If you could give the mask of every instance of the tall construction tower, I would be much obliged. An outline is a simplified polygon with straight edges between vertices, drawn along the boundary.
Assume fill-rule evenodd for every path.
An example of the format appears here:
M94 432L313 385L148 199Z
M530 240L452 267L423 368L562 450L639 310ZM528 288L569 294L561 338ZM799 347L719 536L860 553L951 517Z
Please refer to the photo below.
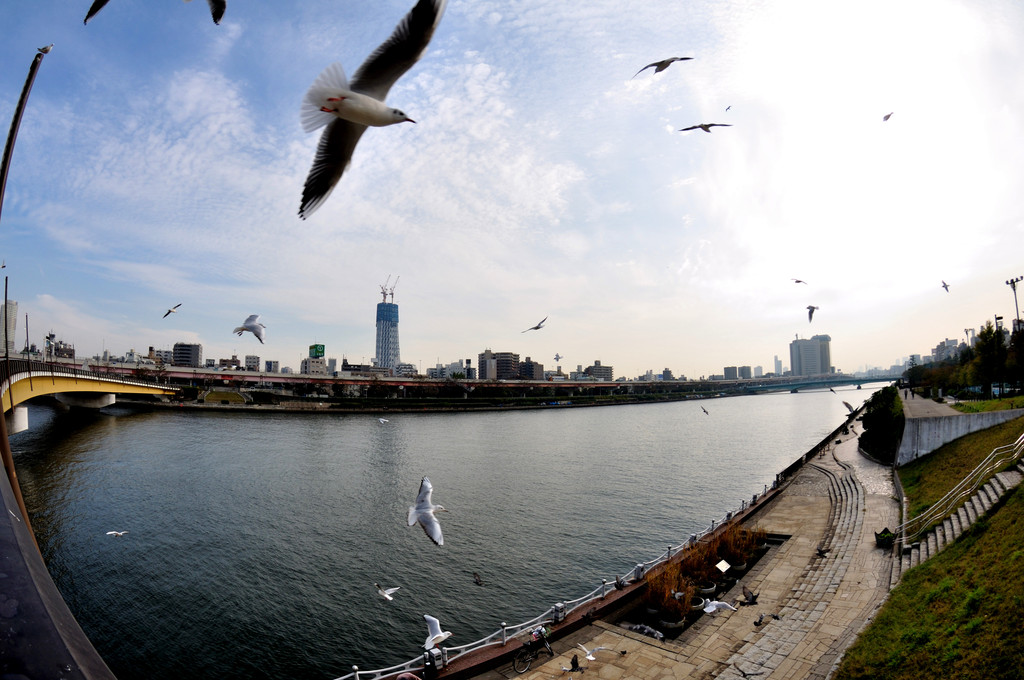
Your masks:
M398 327L398 305L394 303L394 290L400 277L396 277L395 283L389 289L390 274L385 284L381 285L382 301L377 305L376 320L376 363L378 367L397 369L400 362L400 357ZM391 302L387 302L390 295Z

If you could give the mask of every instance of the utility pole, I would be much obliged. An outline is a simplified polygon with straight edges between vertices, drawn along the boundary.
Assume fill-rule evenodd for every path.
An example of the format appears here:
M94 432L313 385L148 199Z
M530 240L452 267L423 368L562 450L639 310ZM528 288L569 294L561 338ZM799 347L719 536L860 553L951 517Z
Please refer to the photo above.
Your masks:
M1019 328L1020 324L1019 308L1018 308L1016 291L1017 283L1023 281L1024 277L1018 277L1008 279L1005 283L1010 286L1013 292L1015 304L1015 323L1014 328L1015 332Z

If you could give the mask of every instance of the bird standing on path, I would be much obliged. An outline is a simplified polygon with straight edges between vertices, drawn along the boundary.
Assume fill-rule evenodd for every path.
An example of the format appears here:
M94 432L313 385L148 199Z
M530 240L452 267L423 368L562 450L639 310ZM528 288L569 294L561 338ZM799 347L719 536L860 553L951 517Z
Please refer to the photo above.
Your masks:
M673 63L679 61L692 60L692 57L673 57L649 64L638 71L631 79L635 77L645 70L654 67L655 69L655 73L659 73L669 67Z
M233 332L240 336L247 331L252 332L262 344L264 344L265 330L265 326L259 322L260 315L254 314L246 318L242 325L234 329Z
M301 106L301 119L303 130L308 133L324 126L313 163L304 186L299 216L304 219L310 215L326 200L350 163L356 144L368 126L381 127L403 122L415 122L400 110L387 106L385 100L390 88L422 57L443 14L447 0L419 0L396 27L391 36L374 51L355 72L351 81L347 79L342 65L334 62L318 76L304 97Z
M817 306L810 305L807 307L808 311L808 318L809 322L811 322L813 318L814 311L820 308Z
M700 129L708 133L711 133L711 127L722 126L733 126L730 124L708 123L703 123L690 126L679 130L680 132L689 131L697 129Z
M449 631L441 631L441 627L438 619L424 613L423 617L427 624L428 628L428 634L423 647L428 650L434 647L445 640L453 634Z
M570 668L561 667L562 672L577 672L581 673L586 670L586 667L580 666L578 656L577 654L574 654L571 659Z
M816 550L816 556L822 558L827 556L831 549L829 548L824 548L820 546Z
M746 606L756 604L758 596L758 594L753 592L745 585L742 586L743 600L739 602L741 606Z
M162 318L166 318L168 316L172 313L176 313L178 308L180 307L182 303L178 303L178 304L168 309L165 313Z
M524 330L522 334L531 330L539 330L542 328L548 317L546 317L539 322L539 323L534 326Z
M428 537L439 546L443 545L443 537L441 527L435 516L435 512L447 511L443 506L433 504L431 499L432 493L432 486L428 478L424 476L414 505L409 507L408 516L408 526L412 526L419 523Z
M374 585L377 590L377 593L390 602L394 599L393 594L398 591L401 587L384 588L380 586L380 584L375 582Z

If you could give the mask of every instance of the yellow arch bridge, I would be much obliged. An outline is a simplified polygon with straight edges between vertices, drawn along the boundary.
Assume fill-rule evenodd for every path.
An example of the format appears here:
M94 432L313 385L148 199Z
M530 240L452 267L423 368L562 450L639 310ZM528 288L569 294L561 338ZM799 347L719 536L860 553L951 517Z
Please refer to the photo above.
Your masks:
M27 428L27 411L21 404L35 397L54 394L63 402L69 405L97 408L113 404L117 394L174 395L178 390L151 382L123 376L102 374L54 364L21 360L0 361L0 393L9 433L19 432Z

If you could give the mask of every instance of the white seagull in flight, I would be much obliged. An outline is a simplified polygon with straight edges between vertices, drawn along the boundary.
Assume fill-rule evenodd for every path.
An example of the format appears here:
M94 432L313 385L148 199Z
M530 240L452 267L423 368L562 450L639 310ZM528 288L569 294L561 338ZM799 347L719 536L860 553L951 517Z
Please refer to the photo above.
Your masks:
M126 530L124 531L110 531L106 532L106 535L111 535L116 537L120 537L128 533L130 533Z
M375 582L374 585L376 587L378 594L385 598L386 600L391 601L394 599L392 595L400 589L400 587L384 588Z
M209 5L214 23L219 24L226 10L226 0L208 0ZM106 5L109 0L95 0L88 11L84 21L85 24ZM185 0L186 3L192 0Z
M419 491L414 505L409 507L408 516L408 523L410 527L418 523L430 539L439 546L443 545L443 537L441 527L435 516L434 512L447 511L443 506L433 504L431 499L432 491L432 485L427 477L423 477Z
M688 60L694 59L691 57L673 57L649 64L638 71L633 77L634 78L645 70L654 67L655 69L655 73L659 73L669 67L673 62Z
M265 326L259 322L260 315L254 314L248 317L240 326L235 328L233 332L240 336L246 331L252 332L262 344L264 344L265 330Z
M178 308L180 307L182 303L178 303L178 304L168 309L166 313L164 314L162 318L166 318L168 316L172 313L176 313Z
M422 56L443 14L447 0L420 0L397 26L389 38L376 49L355 72L351 81L347 79L342 65L334 62L318 76L303 98L300 112L303 130L308 133L324 126L312 166L304 186L299 216L304 219L313 213L327 198L350 163L355 146L368 126L385 126L403 122L415 122L400 110L387 106L384 101L390 89Z
M425 613L423 617L427 624L428 628L428 634L423 647L428 650L445 640L452 635L450 631L441 631L441 627L438 619Z
M544 318L534 326L524 330L522 334L531 330L538 330L542 328L548 317L544 317Z
M592 661L596 660L595 656L596 652L607 649L607 648L603 646L599 646L589 651L583 644L579 643L578 642L578 646L584 651L586 659Z
M737 608L725 602L714 600L705 599L703 611L710 613L717 611L719 609L728 609L734 611L738 611Z

